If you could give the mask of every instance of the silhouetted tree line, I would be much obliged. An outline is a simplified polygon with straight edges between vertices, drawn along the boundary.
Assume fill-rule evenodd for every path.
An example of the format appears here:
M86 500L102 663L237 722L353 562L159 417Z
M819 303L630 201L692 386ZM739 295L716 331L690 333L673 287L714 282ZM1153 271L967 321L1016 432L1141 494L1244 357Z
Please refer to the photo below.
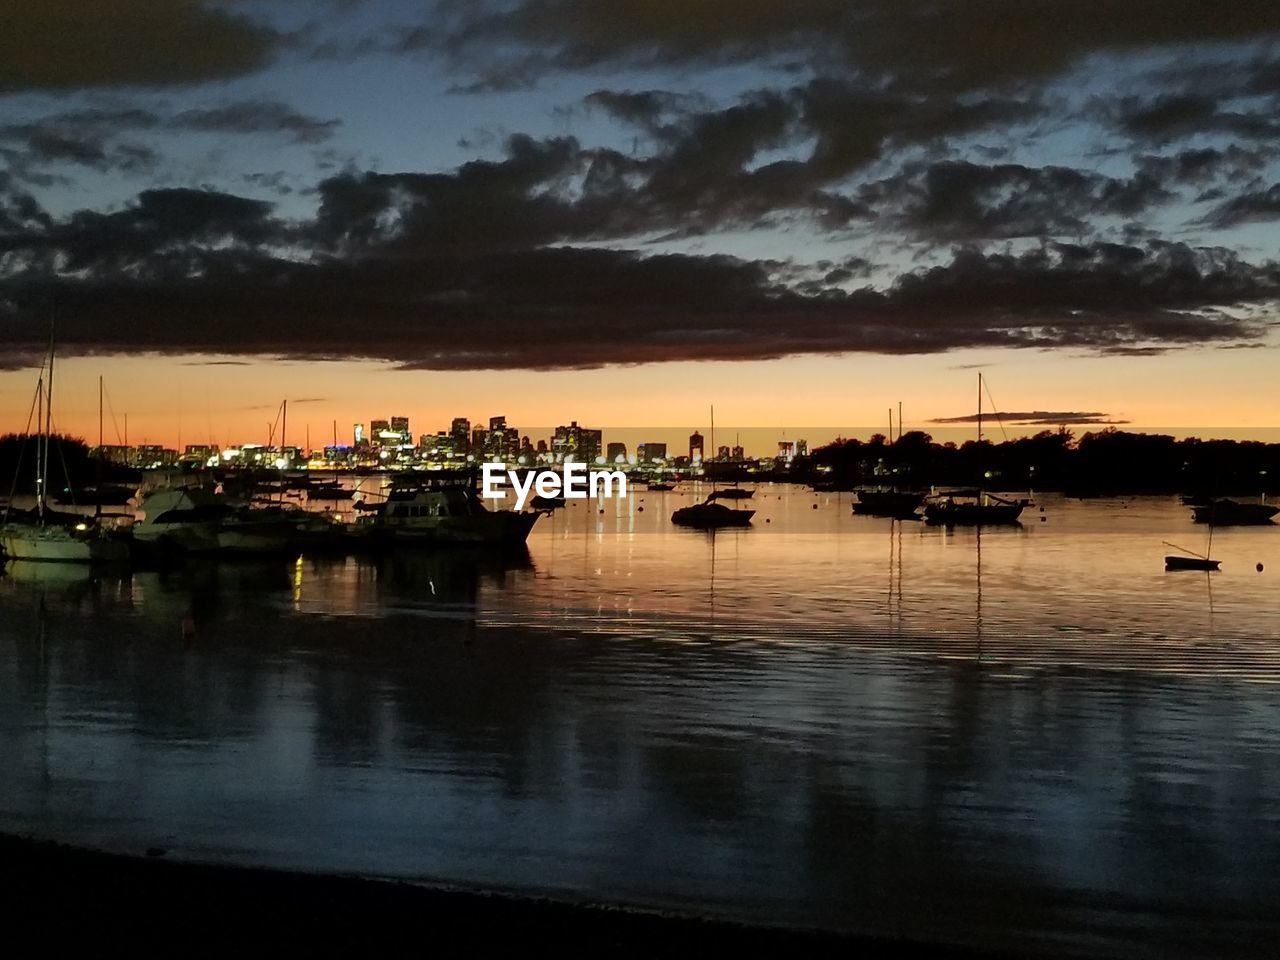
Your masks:
M841 439L812 451L809 477L849 485L877 484L921 488L933 485L980 485L1009 491L1025 489L1057 490L1081 496L1121 493L1168 493L1257 495L1280 487L1280 444L1225 440L1176 439L1166 435L1125 432L1112 428L1086 433L1077 440L1071 430L1061 428L998 443L985 440L938 444L928 433L912 430L891 443L879 433L866 441Z
M95 484L100 466L83 439L62 435L53 435L48 458L49 495L56 497L71 490L78 491ZM36 485L38 436L23 434L8 434L0 437L0 499L7 498L13 489L18 494L33 494ZM103 483L127 483L136 481L139 472L109 462L101 465Z

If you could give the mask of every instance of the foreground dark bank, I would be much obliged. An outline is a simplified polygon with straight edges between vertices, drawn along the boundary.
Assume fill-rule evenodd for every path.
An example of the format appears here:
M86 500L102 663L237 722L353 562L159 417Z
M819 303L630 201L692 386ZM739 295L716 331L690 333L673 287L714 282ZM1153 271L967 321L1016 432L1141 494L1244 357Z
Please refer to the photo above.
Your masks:
M518 896L427 887L405 883L229 866L171 862L155 857L130 857L0 834L0 889L9 937L27 935L47 948L201 952L219 949L275 945L299 951L422 954L445 948L469 949L511 943L548 948L607 949L610 956L643 956L704 950L794 951L803 956L824 956L977 958L998 956L957 948L733 923Z

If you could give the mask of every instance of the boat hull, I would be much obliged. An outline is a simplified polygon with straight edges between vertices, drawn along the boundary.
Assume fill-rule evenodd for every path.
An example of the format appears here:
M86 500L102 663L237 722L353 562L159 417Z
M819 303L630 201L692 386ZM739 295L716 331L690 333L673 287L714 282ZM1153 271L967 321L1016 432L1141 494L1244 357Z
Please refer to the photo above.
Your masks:
M378 538L396 545L475 545L516 546L524 544L541 513L519 513L508 511L493 511L460 516L430 516L406 518L401 522L395 517L382 516L376 524L374 532Z
M997 504L926 504L924 513L926 523L933 525L952 526L977 526L1010 525L1018 524L1025 505L1001 503Z
M1179 571L1183 570L1198 571L1215 571L1219 569L1220 561L1195 557L1188 557L1172 555L1165 557L1165 571Z
M912 493L893 491L858 491L858 499L851 508L854 514L895 519L919 519L917 512L925 499L925 495Z
M10 560L49 563L109 563L126 561L129 556L128 544L122 541L96 537L77 537L60 528L37 528L30 530L9 528L0 532L0 551Z
M754 510L744 510L726 508L719 505L697 504L674 511L671 520L674 525L700 529L712 529L749 526L754 515Z
M1217 526L1242 525L1265 525L1273 523L1273 519L1280 511L1280 507L1262 503L1240 503L1233 501L1220 500L1209 504L1193 507L1193 520L1197 523L1211 523Z

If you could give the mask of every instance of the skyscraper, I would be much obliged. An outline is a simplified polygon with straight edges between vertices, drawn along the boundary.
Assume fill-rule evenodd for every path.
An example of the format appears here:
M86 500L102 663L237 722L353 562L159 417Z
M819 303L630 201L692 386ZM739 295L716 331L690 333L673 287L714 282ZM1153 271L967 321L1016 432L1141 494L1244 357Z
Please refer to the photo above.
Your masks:
M576 420L569 425L556 427L552 441L552 449L558 461L571 460L578 462L594 463L602 452L602 431L579 426Z
M642 463L666 461L667 457L667 444L664 442L651 442L638 445L637 449L638 461Z
M469 451L470 445L471 425L469 419L462 417L452 419L450 435L452 439L453 453L457 456L465 456Z

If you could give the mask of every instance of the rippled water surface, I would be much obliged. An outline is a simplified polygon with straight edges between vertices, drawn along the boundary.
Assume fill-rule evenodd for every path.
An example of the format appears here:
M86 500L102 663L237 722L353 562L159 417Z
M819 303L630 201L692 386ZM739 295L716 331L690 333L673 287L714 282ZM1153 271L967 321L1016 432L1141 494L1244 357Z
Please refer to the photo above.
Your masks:
M495 558L462 552L189 566L169 573L88 572L9 564L0 585L0 829L126 850L165 847L174 857L356 872L525 890L808 925L1081 953L1274 956L1280 861L1280 527L1216 530L1212 546L1221 574L1164 573L1162 539L1203 550L1207 534L1170 498L1080 502L1041 496L1016 530L948 531L851 516L847 497L762 486L754 528L711 535L671 528L668 514L692 495L637 492L624 502L578 503L539 522L525 555Z

